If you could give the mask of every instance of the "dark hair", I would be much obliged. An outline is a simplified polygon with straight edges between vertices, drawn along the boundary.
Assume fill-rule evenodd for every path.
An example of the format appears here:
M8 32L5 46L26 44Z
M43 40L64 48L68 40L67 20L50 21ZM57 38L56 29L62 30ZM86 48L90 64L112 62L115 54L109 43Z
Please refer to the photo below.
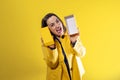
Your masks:
M56 14L52 13L47 13L49 14L46 14L43 18L41 22L41 26L42 28L48 26L47 24L47 20L52 16L56 16L61 22L63 26L64 32L66 32L66 28L63 23L62 21Z

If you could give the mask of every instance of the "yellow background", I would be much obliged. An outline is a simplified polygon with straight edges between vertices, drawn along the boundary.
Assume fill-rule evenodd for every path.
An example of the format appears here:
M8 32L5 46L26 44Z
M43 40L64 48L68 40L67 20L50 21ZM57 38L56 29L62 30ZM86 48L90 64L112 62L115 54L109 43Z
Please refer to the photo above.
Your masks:
M79 26L80 30L80 36L83 43L87 50L86 56L82 59L83 63L84 67L85 65L86 74L83 76L84 80L120 80L120 1L118 0L64 0L12 0L3 0L1 1L0 2L0 80L45 80L46 70L46 65L43 59L43 55L41 51L40 34L41 20L44 15L49 12L53 12L59 15L62 19L64 22L64 16L71 15L69 14L74 14L76 19L77 25Z

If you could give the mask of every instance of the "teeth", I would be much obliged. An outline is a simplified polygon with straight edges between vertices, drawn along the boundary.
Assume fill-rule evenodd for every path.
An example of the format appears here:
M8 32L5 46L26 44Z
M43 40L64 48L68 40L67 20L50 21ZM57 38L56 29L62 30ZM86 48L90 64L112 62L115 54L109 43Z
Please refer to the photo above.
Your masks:
M60 32L61 32L61 28L60 28L55 31Z

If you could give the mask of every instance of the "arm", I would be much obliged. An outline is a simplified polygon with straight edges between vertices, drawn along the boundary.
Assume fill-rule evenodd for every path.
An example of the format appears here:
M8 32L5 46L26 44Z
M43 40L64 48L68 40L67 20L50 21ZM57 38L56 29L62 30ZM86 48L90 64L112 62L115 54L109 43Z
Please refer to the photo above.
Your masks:
M76 55L83 57L85 55L86 51L86 49L83 45L80 39L79 34L80 33L70 36L70 38L73 49L76 53Z
M53 45L49 46L49 47L42 45L42 49L44 56L44 58L48 66L53 69L57 67L58 63L58 53L57 48L53 48Z
M85 56L86 52L86 49L83 45L79 37L78 37L76 42L73 48L77 53L77 55L81 56L81 57Z

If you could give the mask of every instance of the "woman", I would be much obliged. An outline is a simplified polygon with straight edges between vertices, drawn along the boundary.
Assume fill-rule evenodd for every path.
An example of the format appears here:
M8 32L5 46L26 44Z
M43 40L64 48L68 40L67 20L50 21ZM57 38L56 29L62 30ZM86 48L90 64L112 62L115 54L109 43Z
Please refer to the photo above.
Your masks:
M80 60L80 56L84 56L85 52L85 49L82 44L79 37L79 33L71 36L68 35L67 32L66 28L63 23L62 21L56 14L52 13L48 13L42 20L42 28L47 26L49 29L54 40L54 44L53 44L49 46L44 46L44 40L43 43L42 47L43 49L44 58L47 64L47 75L46 79L49 80L82 80L82 76L84 72L84 68L83 68L81 63Z

